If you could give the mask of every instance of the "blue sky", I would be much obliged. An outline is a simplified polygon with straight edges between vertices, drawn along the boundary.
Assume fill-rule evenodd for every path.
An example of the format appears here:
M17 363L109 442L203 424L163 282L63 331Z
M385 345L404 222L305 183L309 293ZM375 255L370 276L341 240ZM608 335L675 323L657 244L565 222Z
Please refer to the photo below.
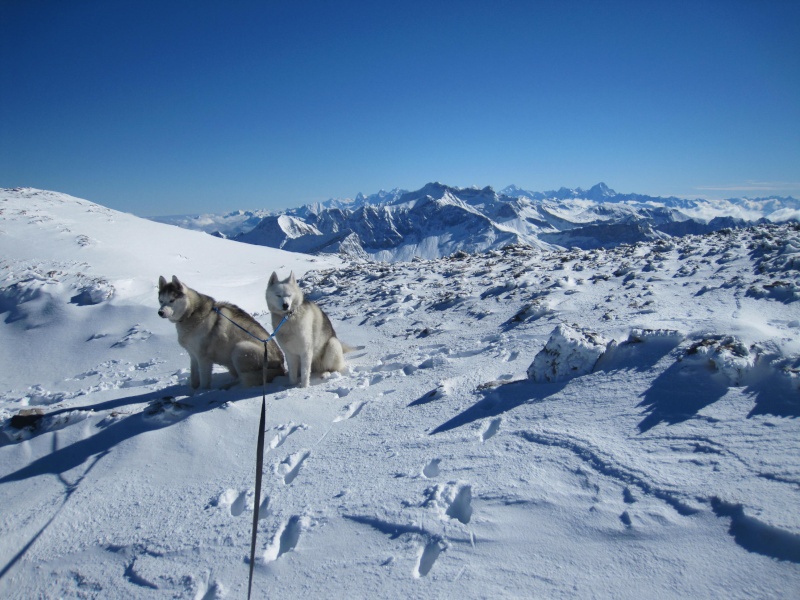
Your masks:
M416 189L432 180L456 186L515 185L537 191L606 183L617 191L693 197L800 195L800 2L763 0L601 2L473 0L454 2L171 0L3 0L0 11L0 187L30 186L64 192L141 216L283 207L393 188Z

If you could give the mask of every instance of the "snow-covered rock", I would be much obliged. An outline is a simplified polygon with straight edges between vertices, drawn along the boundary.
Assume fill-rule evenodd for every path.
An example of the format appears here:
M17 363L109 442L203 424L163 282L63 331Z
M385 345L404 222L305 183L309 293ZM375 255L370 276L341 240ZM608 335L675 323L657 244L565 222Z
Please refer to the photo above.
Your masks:
M687 359L706 361L711 368L726 376L733 385L739 385L743 383L748 373L754 368L757 358L757 353L752 352L742 341L733 336L709 335L694 343L687 349L686 354Z
M536 382L553 382L562 381L590 373L600 358L613 342L592 331L561 323L554 329L543 349L537 354L527 371L528 378Z

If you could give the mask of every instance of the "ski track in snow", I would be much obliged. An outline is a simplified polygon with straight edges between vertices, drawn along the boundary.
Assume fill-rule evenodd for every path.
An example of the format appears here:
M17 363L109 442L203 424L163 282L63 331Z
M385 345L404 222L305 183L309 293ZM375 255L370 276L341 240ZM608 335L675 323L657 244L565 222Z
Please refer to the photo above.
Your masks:
M468 594L485 563L505 567L538 595L564 596L573 582L592 583L547 569L546 547L535 550L534 570L514 570L515 546L497 558L491 553L515 538L505 524L519 509L538 516L542 545L574 527L575 544L607 544L611 554L624 539L677 560L658 540L720 531L707 545L746 562L739 569L779 592L799 581L800 523L789 508L797 508L800 477L796 455L799 379L800 231L788 224L592 251L543 252L520 247L430 261L357 264L308 272L301 280L309 296L326 308L343 340L366 347L348 356L349 374L313 379L310 389L294 389L279 378L268 391L267 454L275 477L265 479L259 522L258 584L295 594L317 574L344 568L379 576L390 593L407 594L423 581L432 586L421 595ZM57 475L64 511L36 500L41 517L3 517L2 534L21 528L1 560L26 590L44 590L36 572L52 577L60 594L93 596L123 580L128 593L211 599L239 595L254 500L251 447L213 434L212 422L236 436L257 393L238 389L188 392L186 367L167 357L141 355L137 349L158 342L160 329L138 317L124 327L96 325L83 344L104 344L112 356L57 382L1 389L2 447L21 467L5 469L0 486L16 486L38 475ZM183 517L167 528L158 514L117 536L75 524L76 543L47 540L94 479L113 453L136 443L144 457L131 477L139 484L173 459L185 465L174 488L152 485L136 510L167 503L206 524L195 530ZM62 272L4 261L2 306L13 324L48 322L47 285L74 286L63 295L73 298L87 283ZM536 355L550 348L539 363L558 367L556 379L536 382L527 377ZM168 431L175 434L163 456L152 457L140 440ZM182 474L210 461L225 465L195 483ZM40 408L26 428L11 427L11 417L26 408ZM99 518L128 506L128 498L111 496L113 505L94 506ZM631 591L605 582L599 592L635 598ZM195 459L187 448L194 435L209 440ZM86 234L74 244L85 250L103 242ZM31 539L34 543L20 561L8 562ZM37 226L55 227L41 214L30 219ZM634 574L623 553L615 567ZM53 438L51 452L42 454L40 440ZM689 579L683 592L707 589ZM680 595L657 580L654 590ZM590 568L600 570L604 561L590 556ZM215 369L215 383L225 383L226 373ZM732 591L719 582L713 594ZM346 587L332 578L334 591ZM86 464L78 477L70 470Z

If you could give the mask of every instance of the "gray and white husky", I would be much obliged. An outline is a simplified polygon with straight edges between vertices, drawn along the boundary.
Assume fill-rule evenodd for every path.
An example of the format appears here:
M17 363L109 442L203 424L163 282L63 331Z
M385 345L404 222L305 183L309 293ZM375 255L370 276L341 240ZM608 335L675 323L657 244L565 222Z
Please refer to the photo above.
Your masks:
M217 301L188 287L173 275L171 282L160 276L158 296L160 307L158 314L176 325L179 343L190 354L190 387L210 389L211 385L213 364L220 364L226 367L234 379L249 387L261 384L263 379L262 369L264 364L264 344L247 334L240 327L263 340L270 336L253 317L234 304ZM273 339L267 343L267 381L271 381L276 375L284 375L283 354Z
M299 383L300 387L308 387L311 373L320 374L337 371L345 373L347 369L343 354L354 349L340 342L326 313L315 303L306 299L292 272L287 280L280 280L274 271L269 280L265 295L268 307L271 313L273 328L277 328L288 314L286 322L277 330L276 338L285 355L291 385Z

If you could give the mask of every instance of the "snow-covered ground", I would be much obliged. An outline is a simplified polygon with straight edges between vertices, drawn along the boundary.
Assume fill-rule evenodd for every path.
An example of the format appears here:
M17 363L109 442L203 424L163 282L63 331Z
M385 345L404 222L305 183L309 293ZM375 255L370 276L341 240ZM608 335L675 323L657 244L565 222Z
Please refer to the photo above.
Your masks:
M314 380L308 389L291 388L281 377L268 387L265 465L254 597L453 598L789 598L800 594L800 229L788 223L597 251L543 252L515 246L485 254L392 264L350 263L238 243L137 218L64 195L27 189L0 191L0 506L0 596L7 598L241 598L246 596L261 388L188 392L188 355L179 347L173 325L157 317L156 278L174 274L203 293L238 304L269 325L263 294L269 274L295 272L308 294L328 311L341 339L364 349L348 355L350 374ZM218 389L230 377L220 370L214 377Z

